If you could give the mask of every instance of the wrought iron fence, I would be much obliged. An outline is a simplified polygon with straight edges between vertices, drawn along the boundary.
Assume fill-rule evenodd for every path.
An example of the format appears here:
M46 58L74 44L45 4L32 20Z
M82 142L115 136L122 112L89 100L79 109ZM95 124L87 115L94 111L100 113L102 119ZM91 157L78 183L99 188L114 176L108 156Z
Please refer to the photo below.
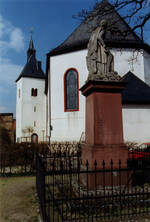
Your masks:
M46 176L45 172L46 172L43 164L41 160L37 154L36 159L36 169L39 169L37 170L36 171L36 179L37 177L36 181L37 193L40 198L39 199L41 209L43 220L44 222L48 221L48 215L46 213L46 195L45 191L46 193L45 186L45 176Z
M115 219L127 219L139 215L148 214L150 211L150 178L148 178L150 171L150 166L139 165L137 168L132 168L122 169L120 160L117 169L113 167L113 163L111 160L110 166L105 167L105 162L102 163L101 169L97 169L97 163L91 168L88 162L84 165L82 165L80 156L69 156L65 159L60 159L56 161L56 159L42 158L37 155L37 175L36 179L37 183L37 190L42 211L42 216L45 222L78 221L83 221L92 222L99 221L111 221ZM43 189L45 193L41 194L39 189ZM43 177L45 185L43 184ZM144 178L144 181L140 180ZM44 196L44 202L43 199L43 194ZM43 212L44 207L44 214Z

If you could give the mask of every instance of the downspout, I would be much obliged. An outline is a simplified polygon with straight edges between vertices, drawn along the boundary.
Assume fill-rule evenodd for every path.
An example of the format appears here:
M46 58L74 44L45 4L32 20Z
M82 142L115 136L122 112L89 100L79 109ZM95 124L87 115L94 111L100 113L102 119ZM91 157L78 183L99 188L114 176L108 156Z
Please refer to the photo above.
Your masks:
M50 66L50 57L48 57L49 59L49 69L48 76L49 90L49 135L50 133L49 139L49 143L50 145L51 131L51 79Z
M51 83L50 68L50 56L51 55L47 54L47 59L46 68L46 72L47 80L45 88L45 92L47 95L47 128L46 126L47 130L48 132L48 114L49 114L49 144L50 146L51 131ZM49 97L49 102L48 100L48 95ZM49 103L49 107L48 106L48 101ZM49 112L48 111L48 107L49 109Z

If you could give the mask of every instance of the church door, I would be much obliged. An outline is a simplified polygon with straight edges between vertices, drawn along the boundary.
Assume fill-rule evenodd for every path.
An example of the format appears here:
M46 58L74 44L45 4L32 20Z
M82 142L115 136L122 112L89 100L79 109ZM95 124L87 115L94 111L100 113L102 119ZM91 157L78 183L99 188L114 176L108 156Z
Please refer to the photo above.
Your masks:
M31 142L34 143L38 143L38 135L35 133L31 135Z

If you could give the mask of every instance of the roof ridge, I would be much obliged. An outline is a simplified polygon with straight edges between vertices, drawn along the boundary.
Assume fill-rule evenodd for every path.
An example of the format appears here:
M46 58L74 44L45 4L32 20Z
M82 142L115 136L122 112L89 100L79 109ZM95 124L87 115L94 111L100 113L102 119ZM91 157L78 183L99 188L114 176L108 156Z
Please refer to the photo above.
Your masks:
M150 88L150 87L145 81L140 78L135 74L131 71L129 70L123 77L122 79L125 79L123 78L131 75L135 77L133 78L135 78L139 81L140 81L144 84Z

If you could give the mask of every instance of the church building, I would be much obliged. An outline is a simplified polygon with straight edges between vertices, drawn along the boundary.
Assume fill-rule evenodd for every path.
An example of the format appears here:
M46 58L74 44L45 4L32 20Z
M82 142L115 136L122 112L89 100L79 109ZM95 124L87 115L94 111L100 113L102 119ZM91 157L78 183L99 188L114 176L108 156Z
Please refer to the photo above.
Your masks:
M127 84L122 93L122 111L123 121L124 141L137 142L137 143L150 142L149 125L150 127L150 46L142 41L124 20L107 0L103 0L93 11L70 35L64 42L47 54L46 69L46 76L42 70L41 62L36 60L36 51L33 44L32 35L30 40L29 47L27 51L27 62L16 81L17 87L16 122L16 142L23 142L29 141L36 142L71 141L77 141L84 140L85 128L85 98L81 93L80 89L84 84L87 79L88 75L86 60L88 50L87 46L92 33L100 24L101 20L105 19L109 25L107 29L104 41L114 57L114 69L122 78Z
M103 0L92 13L94 14L88 16L71 34L61 45L50 51L47 55L46 80L46 91L48 98L48 103L47 105L49 112L48 120L50 132L50 137L51 141L78 141L83 138L85 131L85 97L81 94L80 89L84 84L88 76L88 72L86 64L87 48L88 42L93 31L100 23L101 19L106 19L109 25L105 38L105 43L110 50L114 57L114 68L127 84L127 85L122 94L123 120L124 140L141 143L150 141L149 127L150 123L150 46L145 43L136 35L122 18L114 9L109 2ZM42 86L44 78L34 78L36 74L34 76L26 74L24 70L17 80L17 90L23 90L21 87L21 81L30 81L32 77L33 82L39 80ZM30 90L35 87L39 90L38 86L32 86L30 82ZM37 97L30 96L30 102ZM44 77L43 73L40 73L40 77ZM19 105L18 110L22 108ZM30 125L34 125L32 121ZM109 11L111 13L104 13ZM19 122L21 120L21 113ZM41 118L45 118L43 115Z
M23 69L16 81L17 87L17 93L16 116L16 142L44 142L48 141L47 130L46 115L47 117L46 107L46 103L47 97L45 93L45 75L43 71L41 66L41 62L36 60L36 51L33 44L32 35L29 43L29 47L27 51L27 60L26 64Z

